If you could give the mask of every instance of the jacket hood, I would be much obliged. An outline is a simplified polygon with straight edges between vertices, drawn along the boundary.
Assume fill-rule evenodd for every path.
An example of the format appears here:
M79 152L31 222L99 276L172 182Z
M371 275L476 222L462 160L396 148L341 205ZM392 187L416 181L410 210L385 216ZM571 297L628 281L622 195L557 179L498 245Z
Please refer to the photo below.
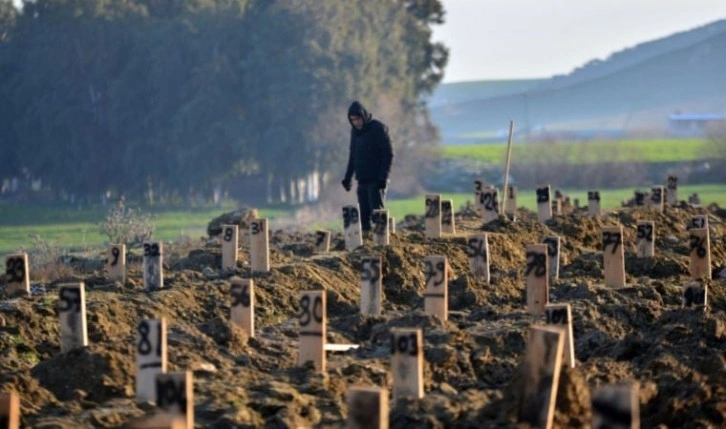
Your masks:
M358 101L354 101L350 106L348 110L348 119L352 127L352 123L350 120L350 116L359 116L363 118L365 125L371 121L372 117L371 113L367 111L363 105Z

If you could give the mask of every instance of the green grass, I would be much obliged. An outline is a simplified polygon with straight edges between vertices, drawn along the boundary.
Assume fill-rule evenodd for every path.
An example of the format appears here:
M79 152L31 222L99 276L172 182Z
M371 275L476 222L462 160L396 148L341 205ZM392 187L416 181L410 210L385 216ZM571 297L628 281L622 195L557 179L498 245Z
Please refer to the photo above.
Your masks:
M572 164L591 164L605 162L637 162L656 163L694 161L718 156L719 146L724 144L708 140L696 139L674 140L633 140L611 141L540 143L523 144L515 142L512 151L512 162L524 162L547 163L559 160ZM504 162L506 154L506 144L473 144L467 145L444 146L440 153L446 158L467 158L496 163ZM726 151L721 150L721 157Z

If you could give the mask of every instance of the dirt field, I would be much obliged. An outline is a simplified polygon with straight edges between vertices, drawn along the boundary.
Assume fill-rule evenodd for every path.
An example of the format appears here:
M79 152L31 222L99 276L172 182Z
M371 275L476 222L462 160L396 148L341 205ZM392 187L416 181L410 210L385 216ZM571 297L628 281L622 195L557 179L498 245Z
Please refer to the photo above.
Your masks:
M562 236L560 278L550 288L550 302L572 304L577 368L562 370L556 407L555 428L589 427L591 418L590 389L601 384L630 380L639 381L642 428L726 428L726 280L714 277L709 290L709 312L681 308L682 285L688 280L689 268L687 223L698 210L669 208L662 214L643 209L625 209L591 220L583 212L557 217L547 225L539 224L534 213L525 213L514 224L503 219L486 225L491 257L491 285L470 278L463 235L482 230L481 221L460 215L456 219L461 236L432 240L424 239L422 218L412 218L400 223L387 248L367 246L350 253L343 251L342 234L334 234L329 255L313 255L314 235L270 231L272 273L256 276L256 337L248 340L241 331L229 327L230 277L250 277L246 240L242 241L237 273L219 271L221 256L219 245L170 244L165 247L165 290L149 293L142 291L141 256L130 257L129 280L123 285L105 280L101 257L72 261L76 275L46 285L46 293L27 298L0 301L0 392L12 389L22 394L22 426L41 428L122 427L134 418L153 412L153 405L134 400L135 360L135 329L141 318L167 317L169 371L193 370L196 427L232 428L271 427L341 427L347 415L345 392L350 384L369 384L391 388L389 330L394 327L423 328L425 399L391 402L390 423L393 428L462 428L515 427L517 370L524 353L529 327L545 320L526 313L524 294L525 245L540 242L545 234ZM322 289L327 291L328 342L361 344L356 351L328 354L328 370L324 375L296 365L298 328L296 310L299 290ZM85 281L90 346L61 355L56 307L59 282ZM445 322L423 314L424 256L446 254L453 272L449 282L450 319ZM600 227L623 224L628 286L617 289L604 287ZM368 254L383 257L384 316L371 318L359 314L360 260ZM656 256L650 260L635 259L635 224L640 219L656 221ZM726 264L725 223L714 208L709 215L713 267L718 273Z

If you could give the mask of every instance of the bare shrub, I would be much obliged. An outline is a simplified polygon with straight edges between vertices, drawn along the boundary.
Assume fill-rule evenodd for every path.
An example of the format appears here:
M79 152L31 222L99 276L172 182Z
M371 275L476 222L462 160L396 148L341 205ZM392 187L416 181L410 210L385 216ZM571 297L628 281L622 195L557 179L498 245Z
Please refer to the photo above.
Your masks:
M50 282L73 275L73 271L71 267L63 263L62 259L67 253L58 242L43 238L37 234L32 234L29 236L31 244L29 248L19 248L16 253L27 253L30 274L33 281Z
M150 239L155 231L155 227L152 222L153 216L150 214L143 214L140 208L134 209L125 207L123 201L119 201L118 203L110 208L105 220L99 224L100 233L108 237L109 243L118 244L126 244L127 246L140 245L145 241Z

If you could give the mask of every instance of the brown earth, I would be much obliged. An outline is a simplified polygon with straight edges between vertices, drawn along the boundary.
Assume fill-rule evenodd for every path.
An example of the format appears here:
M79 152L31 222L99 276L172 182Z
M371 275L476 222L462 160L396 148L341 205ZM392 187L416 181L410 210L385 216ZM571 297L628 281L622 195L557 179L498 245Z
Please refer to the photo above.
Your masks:
M333 235L331 254L313 255L313 235L278 231L270 233L272 273L256 276L256 337L251 339L228 324L230 277L250 277L246 246L243 242L237 272L220 272L221 255L218 245L167 244L165 250L165 290L149 293L142 290L141 257L131 256L127 285L105 281L101 256L73 267L76 275L47 285L47 294L0 302L0 392L12 389L22 394L22 426L42 428L121 427L134 418L154 412L151 404L134 401L135 327L143 317L168 317L169 371L193 369L196 427L340 427L346 418L345 391L350 384L371 384L391 388L388 336L391 327L422 327L425 344L425 399L391 403L391 428L515 427L516 386L521 382L517 369L523 357L529 326L544 323L543 318L530 316L524 309L524 247L554 233L562 237L560 279L550 287L550 301L572 304L577 367L562 372L557 399L555 427L590 427L590 389L601 384L629 380L640 381L641 427L711 428L726 427L726 279L714 279L710 284L708 313L681 308L681 285L688 280L688 244L685 226L696 209L668 208L664 214L626 208L592 220L581 212L557 217L546 225L538 223L534 214L525 212L514 224L502 218L482 228L490 233L491 285L469 277L463 234L481 230L481 222L463 213L456 217L461 236L432 240L424 239L421 218L410 217L400 224L389 248L367 246L350 253L343 251L342 234ZM297 320L295 316L299 290L322 289L327 290L328 342L361 344L359 350L328 354L328 370L324 375L296 365ZM89 347L60 354L58 322L55 309L58 283L75 280L86 281ZM445 253L453 271L449 286L451 318L446 322L423 314L423 257ZM602 253L598 250L601 226L621 223L625 228L627 288L615 289L603 287ZM384 316L362 317L358 311L360 258L370 254L382 256L384 277ZM635 224L640 218L656 221L657 255L651 260L635 259ZM712 264L717 272L726 265L725 226L722 212L713 207L710 213Z

